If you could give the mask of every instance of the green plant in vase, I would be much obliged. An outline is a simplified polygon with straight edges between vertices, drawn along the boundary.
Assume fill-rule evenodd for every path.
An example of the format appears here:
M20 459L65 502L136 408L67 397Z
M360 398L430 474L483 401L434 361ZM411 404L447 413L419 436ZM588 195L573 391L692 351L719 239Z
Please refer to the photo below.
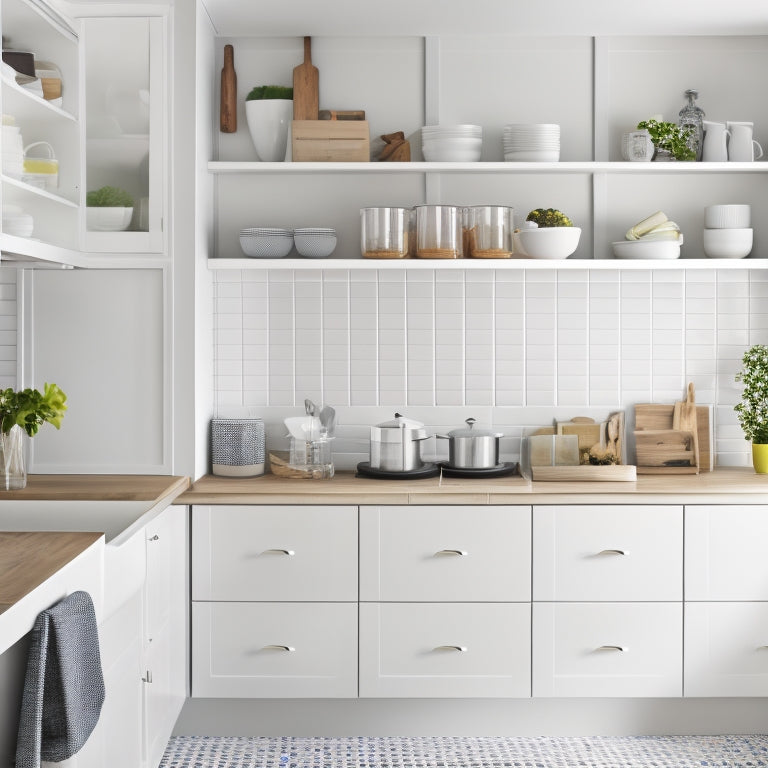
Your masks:
M0 390L0 470L4 479L4 488L9 491L26 487L26 471L24 461L23 434L34 437L42 425L47 422L59 429L66 409L66 394L54 383L45 383L43 394L36 389L15 390L11 388Z
M688 144L692 130L692 126L681 126L675 123L652 119L642 121L637 124L637 130L647 129L656 150L653 160L657 160L660 153L666 154L679 161L695 161L696 153Z
M741 400L734 408L745 436L752 444L753 463L756 473L768 473L768 345L754 345L745 352L742 359L742 369L736 376L736 381L743 384Z
M259 160L263 162L274 162L287 160L289 154L289 136L293 113L293 87L277 85L263 85L252 88L246 97L245 106L248 129Z

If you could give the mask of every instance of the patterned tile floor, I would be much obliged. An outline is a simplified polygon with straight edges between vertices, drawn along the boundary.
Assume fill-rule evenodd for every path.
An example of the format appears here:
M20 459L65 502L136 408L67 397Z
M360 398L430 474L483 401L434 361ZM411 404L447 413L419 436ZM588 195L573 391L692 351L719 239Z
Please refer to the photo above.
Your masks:
M314 737L229 737L179 736L171 739L159 768L755 768L768 765L768 735L725 735L717 736L553 737L360 737L338 738Z

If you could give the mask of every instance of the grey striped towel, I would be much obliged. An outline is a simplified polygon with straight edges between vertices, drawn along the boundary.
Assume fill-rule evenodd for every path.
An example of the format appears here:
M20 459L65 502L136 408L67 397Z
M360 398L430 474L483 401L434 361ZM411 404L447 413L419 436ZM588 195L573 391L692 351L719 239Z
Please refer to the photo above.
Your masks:
M16 756L16 768L39 768L41 760L59 762L69 758L81 749L97 724L105 696L105 689L100 657L98 631L93 603L88 592L76 591L39 615L33 627L22 700Z

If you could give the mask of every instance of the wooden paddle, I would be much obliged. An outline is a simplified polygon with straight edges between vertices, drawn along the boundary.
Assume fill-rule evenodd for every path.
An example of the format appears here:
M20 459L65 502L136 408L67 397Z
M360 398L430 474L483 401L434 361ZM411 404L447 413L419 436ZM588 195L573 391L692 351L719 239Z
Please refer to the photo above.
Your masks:
M687 397L685 401L679 401L675 403L673 414L673 429L691 433L693 440L693 445L695 464L696 468L700 466L700 461L698 439L697 414L695 400L694 385L692 382L688 384Z
M234 67L233 46L228 44L224 48L224 64L221 74L220 117L220 132L233 133L237 131L237 79Z
M293 69L293 95L294 109L293 116L294 120L318 120L319 112L319 73L317 68L311 64L311 37L307 36L304 39L304 62Z

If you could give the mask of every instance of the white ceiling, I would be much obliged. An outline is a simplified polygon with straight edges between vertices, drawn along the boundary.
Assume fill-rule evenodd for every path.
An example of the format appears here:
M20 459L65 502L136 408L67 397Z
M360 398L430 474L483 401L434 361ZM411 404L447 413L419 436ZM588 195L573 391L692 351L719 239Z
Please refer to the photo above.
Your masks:
M542 35L647 35L768 34L768 0L574 0L387 0L376 2L372 0L201 0L208 12L217 34L222 37L263 36L354 36L420 36L461 34Z

